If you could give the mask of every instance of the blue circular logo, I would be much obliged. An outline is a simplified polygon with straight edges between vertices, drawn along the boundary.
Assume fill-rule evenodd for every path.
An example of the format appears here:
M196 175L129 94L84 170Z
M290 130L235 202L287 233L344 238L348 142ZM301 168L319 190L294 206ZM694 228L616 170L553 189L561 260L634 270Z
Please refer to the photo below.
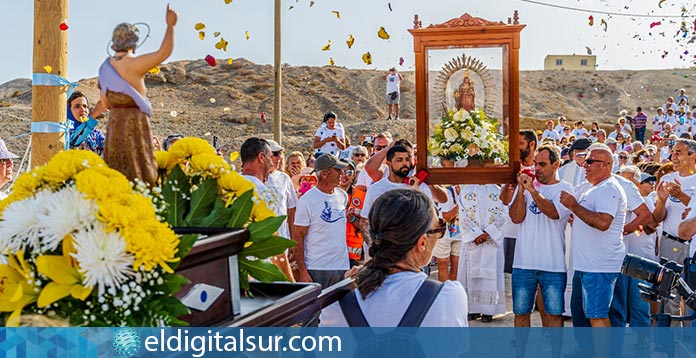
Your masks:
M120 357L128 358L133 357L137 354L141 344L141 338L135 330L131 328L120 328L115 334L112 340L112 344L114 349Z

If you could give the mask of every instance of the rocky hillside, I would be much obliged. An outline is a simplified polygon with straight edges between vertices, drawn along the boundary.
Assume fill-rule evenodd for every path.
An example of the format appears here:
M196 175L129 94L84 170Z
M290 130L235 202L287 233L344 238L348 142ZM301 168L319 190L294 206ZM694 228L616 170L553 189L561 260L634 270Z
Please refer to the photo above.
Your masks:
M213 134L219 136L222 143L236 149L247 136L272 137L273 101L273 66L258 65L239 58L230 65L221 60L216 67L210 67L202 60L173 62L162 66L159 74L147 76L148 95L154 107L153 130L160 138L176 133L212 139ZM386 122L385 89L381 71L348 69L334 66L314 67L296 67L284 66L283 71L282 105L284 144L291 149L308 151L315 131L325 111L334 110L354 140L359 134L390 130L394 135L415 139L415 89L413 73L405 72L402 84L402 121ZM621 109L632 111L640 104L647 110L662 104L666 97L683 87L691 94L693 70L575 72L567 71L523 71L520 76L520 96L522 127L542 127L540 120L554 118L562 114L572 119L613 123ZM0 86L0 137L8 137L29 131L31 90L29 80L17 79ZM96 78L80 80L80 88L94 102L98 96ZM8 143L12 149L23 151L27 141L18 140ZM265 113L266 123L261 120L261 112Z

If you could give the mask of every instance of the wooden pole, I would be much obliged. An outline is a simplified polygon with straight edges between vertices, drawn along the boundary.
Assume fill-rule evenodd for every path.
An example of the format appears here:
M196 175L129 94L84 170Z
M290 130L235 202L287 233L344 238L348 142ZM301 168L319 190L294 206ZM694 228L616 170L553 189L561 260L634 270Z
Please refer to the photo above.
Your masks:
M274 80L274 100L273 107L274 111L273 122L274 140L282 145L282 130L281 125L282 121L281 100L282 75L281 52L281 0L275 0L274 17Z
M60 24L68 19L68 0L34 0L34 18L33 73L46 73L45 65L52 68L51 73L67 78L68 32L60 30ZM32 122L64 122L67 117L67 88L58 86L32 86ZM32 133L31 156L31 166L39 166L45 164L53 155L64 149L65 142L64 133Z

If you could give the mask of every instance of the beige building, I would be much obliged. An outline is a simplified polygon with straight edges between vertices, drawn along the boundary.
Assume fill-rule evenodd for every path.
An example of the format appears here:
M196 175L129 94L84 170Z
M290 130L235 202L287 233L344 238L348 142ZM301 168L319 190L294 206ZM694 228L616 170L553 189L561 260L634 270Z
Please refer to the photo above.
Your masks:
M595 55L574 55L547 55L544 62L544 70L563 70L586 71L595 71L596 57Z

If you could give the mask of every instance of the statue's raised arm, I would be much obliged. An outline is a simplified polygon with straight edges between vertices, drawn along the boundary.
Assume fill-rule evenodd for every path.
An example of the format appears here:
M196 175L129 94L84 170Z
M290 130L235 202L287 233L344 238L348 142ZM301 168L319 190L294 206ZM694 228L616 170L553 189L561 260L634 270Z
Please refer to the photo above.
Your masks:
M121 23L114 29L111 47L115 53L104 61L99 71L99 85L103 102L110 108L111 112L107 126L107 136L104 152L104 159L110 167L120 171L131 180L139 179L151 185L156 184L157 172L149 120L152 115L152 109L149 101L146 97L146 89L144 79L147 71L165 61L173 51L174 29L179 15L167 5L166 14L167 29L159 50L139 56L134 55L140 38L138 28L133 24Z

